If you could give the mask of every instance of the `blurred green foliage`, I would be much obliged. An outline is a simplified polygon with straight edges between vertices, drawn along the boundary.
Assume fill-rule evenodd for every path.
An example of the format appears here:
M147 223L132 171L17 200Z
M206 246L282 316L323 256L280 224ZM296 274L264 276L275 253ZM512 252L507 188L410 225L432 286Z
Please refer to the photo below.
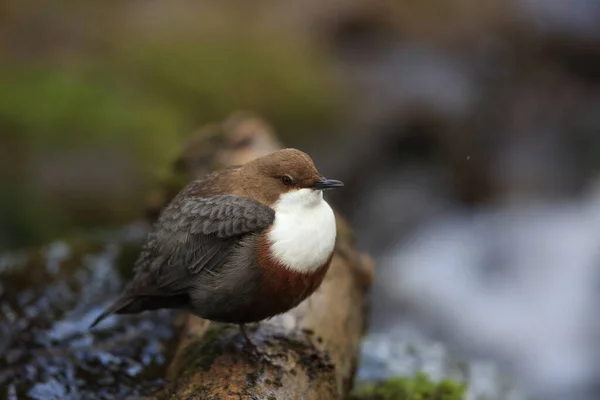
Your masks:
M88 73L51 68L21 66L0 70L0 86L4 89L0 93L0 119L12 129L12 134L17 135L28 144L28 149L68 148L114 145L131 147L147 162L164 162L168 154L167 149L174 150L180 125L180 116L171 105L146 98L139 92L128 90L109 78L100 79Z
M424 373L420 373L413 377L402 377L392 378L382 383L365 385L354 390L350 395L349 400L461 400L465 398L465 385L448 380L443 380L438 383L431 381L429 377Z
M75 226L85 227L124 222L134 217L133 210L141 213L143 197L156 178L165 172L177 155L183 138L204 123L222 119L232 112L245 109L258 113L287 135L300 135L330 123L336 114L338 99L327 71L317 54L298 43L254 35L239 35L234 38L173 38L121 40L98 52L76 56L66 64L53 59L36 62L21 62L0 56L0 132L4 145L0 150L2 161L0 202L7 212L0 220L4 232L0 232L0 247L17 246L48 240ZM120 193L113 200L83 193L69 196L69 190L76 192L86 189L63 187L61 193L54 193L46 187L40 189L35 177L40 168L51 170L57 153L67 164L72 157L97 151L102 162L94 166L89 179L101 174L105 166L128 162L134 166L123 171ZM92 207L73 204L80 201L97 203ZM120 192L107 185L105 193ZM79 173L87 175L88 164ZM97 185L106 185L106 179L100 179ZM52 179L61 179L59 170ZM125 160L114 159L114 153ZM72 170L80 168L75 161Z
M145 46L124 47L114 60L122 64L112 65L115 69L129 72L130 81L145 89L146 95L166 100L184 114L188 122L195 124L223 118L229 113L238 109L248 109L264 117L272 123L298 133L327 123L333 115L335 100L330 80L316 54L302 46L258 36L218 41L203 41L153 42Z

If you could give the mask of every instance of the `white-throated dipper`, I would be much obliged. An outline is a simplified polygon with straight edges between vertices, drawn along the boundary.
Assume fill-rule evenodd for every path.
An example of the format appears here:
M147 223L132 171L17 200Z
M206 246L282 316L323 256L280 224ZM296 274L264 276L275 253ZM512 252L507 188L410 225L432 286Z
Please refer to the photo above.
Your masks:
M189 183L161 213L147 238L134 268L135 275L119 298L94 321L92 327L112 313L125 314L165 308L186 309L199 317L214 321L238 324L246 340L251 344L243 324L264 320L292 309L314 292L321 284L331 262L336 238L336 225L333 210L323 198L323 190L343 187L343 182L323 178L308 155L296 149L283 149L239 166L230 167Z

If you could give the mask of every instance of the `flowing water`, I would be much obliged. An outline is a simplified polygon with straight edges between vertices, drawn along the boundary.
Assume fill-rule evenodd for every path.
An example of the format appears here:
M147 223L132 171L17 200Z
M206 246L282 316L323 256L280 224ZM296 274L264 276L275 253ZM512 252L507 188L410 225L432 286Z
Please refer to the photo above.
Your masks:
M129 274L145 232L140 226L67 241L57 241L35 251L5 254L0 257L0 399L64 400L69 399L133 399L147 395L161 387L174 330L174 316L164 311L146 314L142 316L110 317L91 331L88 327L94 319L122 288L124 279Z

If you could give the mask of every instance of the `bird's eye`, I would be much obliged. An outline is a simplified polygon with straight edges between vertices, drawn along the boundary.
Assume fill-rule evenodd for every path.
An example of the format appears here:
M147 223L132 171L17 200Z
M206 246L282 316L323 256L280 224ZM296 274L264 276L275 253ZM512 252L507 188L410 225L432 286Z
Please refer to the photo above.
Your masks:
M289 176L285 175L286 176L282 176L280 179L283 184L287 186L290 186L293 182L292 178Z

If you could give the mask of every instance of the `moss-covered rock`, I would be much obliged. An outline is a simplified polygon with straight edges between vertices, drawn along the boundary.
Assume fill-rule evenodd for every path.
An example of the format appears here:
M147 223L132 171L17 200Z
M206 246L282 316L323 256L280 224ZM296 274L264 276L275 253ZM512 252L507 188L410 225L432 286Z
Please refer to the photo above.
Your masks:
M448 380L443 380L439 382L433 382L425 373L420 373L413 377L402 377L392 378L386 381L376 384L371 384L362 386L354 390L350 395L349 400L460 400L464 399L466 389L464 385Z
M211 323L206 332L202 337L190 341L182 351L182 355L178 363L174 369L174 374L172 378L179 377L186 374L192 374L200 370L209 370L214 360L224 352L224 337L228 336L224 332L238 329L230 325L215 323Z

